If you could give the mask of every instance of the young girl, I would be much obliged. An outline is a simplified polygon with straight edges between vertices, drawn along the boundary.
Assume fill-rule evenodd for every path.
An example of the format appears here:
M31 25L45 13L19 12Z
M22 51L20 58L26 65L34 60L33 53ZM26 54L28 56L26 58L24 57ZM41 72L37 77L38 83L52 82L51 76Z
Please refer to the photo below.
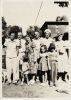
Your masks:
M24 57L22 67L22 80L21 85L23 85L24 79L25 77L27 81L28 86L29 84L28 76L29 72L29 67L28 58L26 57Z
M56 86L57 78L57 60L58 62L57 58L57 54L56 50L55 45L54 43L51 43L49 47L48 58L48 64L49 68L51 71L50 75L51 73L51 79L50 86Z
M48 68L47 59L47 49L46 45L42 45L40 48L40 55L39 68L41 70L42 76L42 85L46 85L45 84L47 81L47 72Z

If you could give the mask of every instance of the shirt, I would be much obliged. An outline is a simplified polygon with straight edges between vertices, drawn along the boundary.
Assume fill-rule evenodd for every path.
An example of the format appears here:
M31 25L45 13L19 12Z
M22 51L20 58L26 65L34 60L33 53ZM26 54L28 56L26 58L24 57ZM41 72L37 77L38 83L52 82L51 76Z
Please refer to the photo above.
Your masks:
M52 61L58 61L58 53L54 51L55 52L48 52L48 59Z
M20 53L21 53L25 51L25 40L23 39L19 40L18 38L17 40L19 47L20 45L19 52Z
M36 49L40 50L40 48L41 40L39 39L33 39L34 44L36 45Z
M6 57L12 58L17 57L17 46L19 46L16 40L11 41L10 39L9 41L5 41L4 45L7 47L6 52Z

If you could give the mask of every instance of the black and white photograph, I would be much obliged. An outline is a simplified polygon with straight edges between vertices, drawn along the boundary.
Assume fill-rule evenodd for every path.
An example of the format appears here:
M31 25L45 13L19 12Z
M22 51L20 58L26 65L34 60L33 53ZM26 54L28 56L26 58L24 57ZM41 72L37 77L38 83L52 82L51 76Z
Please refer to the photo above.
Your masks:
M71 94L71 70L70 51L70 32L71 24L70 26L71 21L70 10L71 0L1 0L2 8L2 13L1 17L2 25L2 71L2 81L1 79L2 85L2 98L47 98L52 97L50 98L57 97L69 97Z

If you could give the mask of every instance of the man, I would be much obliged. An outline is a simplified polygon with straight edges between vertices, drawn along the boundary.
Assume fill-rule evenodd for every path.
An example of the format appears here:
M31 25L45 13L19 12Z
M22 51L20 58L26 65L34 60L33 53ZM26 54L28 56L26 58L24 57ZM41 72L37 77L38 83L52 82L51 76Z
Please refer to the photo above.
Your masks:
M19 50L18 61L19 59L19 69L22 70L23 57L25 53L25 39L24 41L22 32L18 32L18 38ZM18 74L20 74L19 76L21 79L21 72Z
M17 62L18 50L18 46L19 46L15 40L15 33L11 33L10 38L10 40L6 41L5 41L4 45L6 48L6 61L7 75L8 81L8 85L10 85L11 81L11 74L13 70L13 83L16 84L17 84L18 77L17 74L18 69L17 71L18 66Z

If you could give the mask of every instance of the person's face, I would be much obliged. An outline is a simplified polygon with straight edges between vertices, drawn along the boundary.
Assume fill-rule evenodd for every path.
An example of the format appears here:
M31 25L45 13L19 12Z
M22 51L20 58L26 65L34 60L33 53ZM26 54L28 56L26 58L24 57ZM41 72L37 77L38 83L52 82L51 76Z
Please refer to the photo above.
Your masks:
M39 32L35 32L35 38L38 39L39 37Z
M13 33L12 32L10 37L12 41L13 40L15 39L15 34Z
M30 39L30 37L26 37L26 41L28 42L32 41Z
M41 47L41 52L44 53L45 51L44 47Z
M46 31L45 36L47 39L50 37L50 33L48 32L47 33Z
M22 32L18 33L18 39L22 39L22 33L20 33Z
M59 41L61 41L63 36L61 34L58 38Z

